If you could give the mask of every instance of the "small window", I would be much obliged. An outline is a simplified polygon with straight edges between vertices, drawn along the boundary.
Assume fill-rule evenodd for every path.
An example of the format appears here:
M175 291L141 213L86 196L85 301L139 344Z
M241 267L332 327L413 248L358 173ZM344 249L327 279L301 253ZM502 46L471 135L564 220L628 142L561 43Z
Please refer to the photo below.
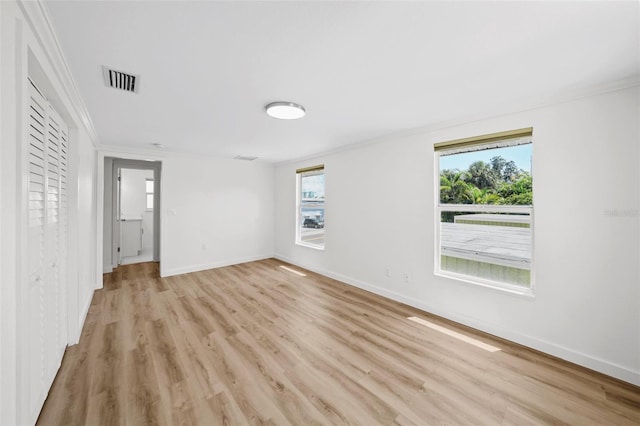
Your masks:
M149 210L153 210L154 198L154 183L153 179L146 179L146 209Z
M324 166L320 165L304 169L297 170L297 222L296 243L298 244L320 249L324 249L325 223L325 181Z
M436 244L435 273L470 282L523 294L532 294L532 232L533 198L532 175L532 128L435 144L438 167L437 174L439 185L436 216L438 233Z

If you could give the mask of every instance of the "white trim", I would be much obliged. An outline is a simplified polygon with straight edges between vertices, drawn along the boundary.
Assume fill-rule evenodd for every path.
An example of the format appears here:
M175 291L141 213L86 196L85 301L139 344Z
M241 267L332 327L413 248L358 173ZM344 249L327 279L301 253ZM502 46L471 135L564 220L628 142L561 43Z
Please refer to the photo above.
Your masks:
M15 187L6 183L11 181L3 176L15 175L15 163L10 161L13 153L7 147L12 146L16 136L15 118L17 114L15 106L11 101L15 98L13 93L15 65L12 57L6 54L15 52L15 46L4 42L17 33L16 29L12 25L12 5L0 3L0 113L0 140L3 144L0 148L0 175L4 178L0 185L0 303L0 353L0 424L15 424L17 417L18 395L17 346L18 336L17 313L18 287L15 277L16 271L15 252L16 228L10 225L15 215L15 208L5 208L14 204Z
M483 213L492 212L506 213L521 214L532 214L533 207L530 205L508 205L486 204L436 204L436 207L442 212L450 211L451 212L460 212L464 211L473 212L485 212ZM439 194L439 187L438 192L437 197Z
M326 175L324 165L323 168L309 171L295 172L296 182L296 202L295 239L294 243L299 246L306 247L322 251L325 249L325 241L323 241L322 245L310 243L302 240L302 233L303 223L301 211L304 207L308 209L315 208L322 209L323 212L326 212L326 201L323 195L323 201L317 203L311 202L304 202L301 197L302 183L302 177L318 176L322 175L326 180ZM324 231L324 224L323 226L323 233Z
M381 143L391 142L401 138L416 136L480 121L500 116L509 115L575 101L584 98L627 89L636 86L640 86L640 75L634 75L629 77L600 84L592 85L576 90L566 90L554 96L509 104L505 104L498 108L484 109L482 113L474 114L432 124L359 141L331 149L324 150L319 152L304 156L273 163L276 167L305 161L309 161L339 153L353 150Z
M29 410L29 398L25 364L25 341L27 337L24 315L27 259L25 234L26 190L25 168L23 162L25 155L25 131L23 113L26 107L25 90L28 76L34 71L38 83L44 84L51 103L69 126L70 145L68 163L67 213L69 217L67 263L67 301L61 301L60 309L67 312L67 321L61 326L67 329L67 343L73 338L75 331L73 325L77 319L78 306L77 223L72 219L77 212L77 178L78 132L82 132L84 142L88 143L87 149L94 149L96 138L90 119L64 59L48 18L42 1L5 1L0 5L2 24L2 43L0 47L2 55L2 116L2 130L3 176L7 177L2 186L3 200L12 200L12 207L3 211L2 269L1 312L3 350L0 381L3 394L0 403L0 424L26 424L35 422L40 407Z
M81 331L86 320L95 292L95 290L91 293L91 297L87 298L87 301L85 305L82 309L79 316L78 329ZM81 335L80 331L77 335L69 336L70 341L69 345L74 345L79 343Z
M164 148L148 147L134 147L106 144L98 144L97 150L102 152L109 153L118 153L110 156L118 156L124 158L129 158L144 159L155 158L156 160L169 157L174 158L180 158L201 159L206 158L222 160L234 160L234 157L229 156L200 153L195 153L173 150L169 147ZM251 163L258 163L271 164L260 159L256 159Z
M146 196L145 201L145 211L150 212L154 211L153 210L153 206L155 197L154 194L154 186L152 183L152 190L150 193L148 190L148 182L154 182L154 178L145 178L145 192ZM152 206L150 209L148 206L148 196L152 194Z
M532 205L463 204L441 204L440 181L441 172L439 159L443 156L463 154L469 152L475 152L485 146L489 149L512 147L530 143L533 148L532 137L528 136L524 138L501 140L478 144L471 147L458 147L454 145L446 149L434 151L434 225L434 275L447 278L464 283L502 292L506 294L529 298L535 298L534 263L534 210ZM525 269L516 262L508 259L497 259L491 263L513 268L529 270L529 285L525 287L505 282L491 280L477 276L459 273L442 269L441 263L443 254L441 245L442 217L442 212L466 212L528 214L530 218L531 246L531 258ZM457 253L453 257L475 261L484 262L479 258L473 256ZM533 163L529 174L533 177Z
M458 283L474 287L481 287L508 295L532 300L535 299L535 294L532 287L524 287L491 281L476 277L471 277L467 275L459 274L444 270L436 270L433 275L436 276L452 280L456 283Z
M274 258L339 281L345 284L365 290L424 311L459 323L545 353L635 385L640 386L640 370L635 370L582 353L558 344L520 333L512 329L500 326L473 318L460 313L441 309L437 307L413 298L407 297L401 294L321 268L303 264L287 257L276 253Z
M297 241L294 243L298 246L305 247L321 251L323 251L325 250L324 246L314 245L307 243L299 241Z
M17 0L17 3L22 11L25 19L39 44L43 49L43 53L52 67L56 77L61 84L64 93L58 93L59 96L64 97L69 100L74 111L81 121L83 126L92 142L95 148L98 146L98 138L92 121L79 90L76 84L52 25L52 24L42 0L34 1L29 1Z
M109 269L104 264L104 240L103 236L104 216L104 165L105 157L110 157L127 160L159 161L163 168L165 157L157 155L137 154L115 151L98 151L97 153L97 170L96 177L97 181L96 200L97 209L96 228L96 239L97 243L96 252L96 266L95 289L99 289L103 287L103 274ZM162 255L165 236L163 231L165 216L161 214L160 219L159 257L161 275L163 271ZM162 182L164 173L160 174L160 203L163 196L163 187ZM161 211L159 207L158 211Z

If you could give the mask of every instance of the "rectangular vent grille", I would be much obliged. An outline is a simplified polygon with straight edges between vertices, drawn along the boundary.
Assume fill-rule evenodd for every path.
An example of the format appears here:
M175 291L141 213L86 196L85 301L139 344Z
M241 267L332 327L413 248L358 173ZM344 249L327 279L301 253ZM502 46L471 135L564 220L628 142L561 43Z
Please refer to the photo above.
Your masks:
M234 158L234 159L248 161L252 161L257 159L259 157L251 156L245 156L239 155L235 157Z
M137 93L139 86L139 76L134 75L108 68L103 66L103 70L104 74L105 82L108 87L119 89L130 92Z

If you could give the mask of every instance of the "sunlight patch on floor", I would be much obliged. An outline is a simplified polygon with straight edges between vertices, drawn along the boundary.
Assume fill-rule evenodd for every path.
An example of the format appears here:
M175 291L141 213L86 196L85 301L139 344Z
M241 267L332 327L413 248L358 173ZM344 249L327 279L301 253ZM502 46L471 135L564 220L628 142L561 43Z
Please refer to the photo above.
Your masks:
M496 352L501 350L501 349L482 342L478 340L474 339L462 334L441 326L434 324L430 322L417 317L408 317L408 319L412 321L428 327L435 330L448 335L475 346L490 352Z
M301 276L305 276L307 275L303 273L295 270L286 266L282 265L279 266L279 267L287 271L295 274Z

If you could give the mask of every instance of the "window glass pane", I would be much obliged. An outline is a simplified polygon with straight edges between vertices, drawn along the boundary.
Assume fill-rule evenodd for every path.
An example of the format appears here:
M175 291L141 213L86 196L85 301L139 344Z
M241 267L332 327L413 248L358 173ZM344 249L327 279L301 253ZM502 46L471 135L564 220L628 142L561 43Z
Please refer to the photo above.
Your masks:
M441 212L440 235L440 270L472 276L498 282L529 287L531 283L531 216L527 214L455 212Z
M325 175L323 170L316 170L314 171L298 173L299 184L297 224L298 228L297 233L297 243L312 246L319 248L324 248L325 222L325 207L324 203L325 193Z
M451 154L444 152L439 156L440 184L440 204L488 204L511 205L532 205L531 143L522 145L503 147Z
M438 159L439 203L436 207L439 224L439 254L436 267L439 272L453 277L512 290L516 287L521 287L524 293L533 288L532 277L532 214L533 210L532 145L530 138L512 140L502 140L470 146L455 145L437 152Z
M153 193L154 191L154 189L153 180L146 180L146 192L149 193Z
M146 194L146 209L153 209L153 194Z
M324 173L316 174L306 176L304 175L301 176L300 189L301 190L300 199L301 203L315 203L324 202Z
M300 208L299 216L300 224L300 242L307 244L315 245L320 247L324 247L324 211L325 213L324 207L320 205L316 207L304 207Z

